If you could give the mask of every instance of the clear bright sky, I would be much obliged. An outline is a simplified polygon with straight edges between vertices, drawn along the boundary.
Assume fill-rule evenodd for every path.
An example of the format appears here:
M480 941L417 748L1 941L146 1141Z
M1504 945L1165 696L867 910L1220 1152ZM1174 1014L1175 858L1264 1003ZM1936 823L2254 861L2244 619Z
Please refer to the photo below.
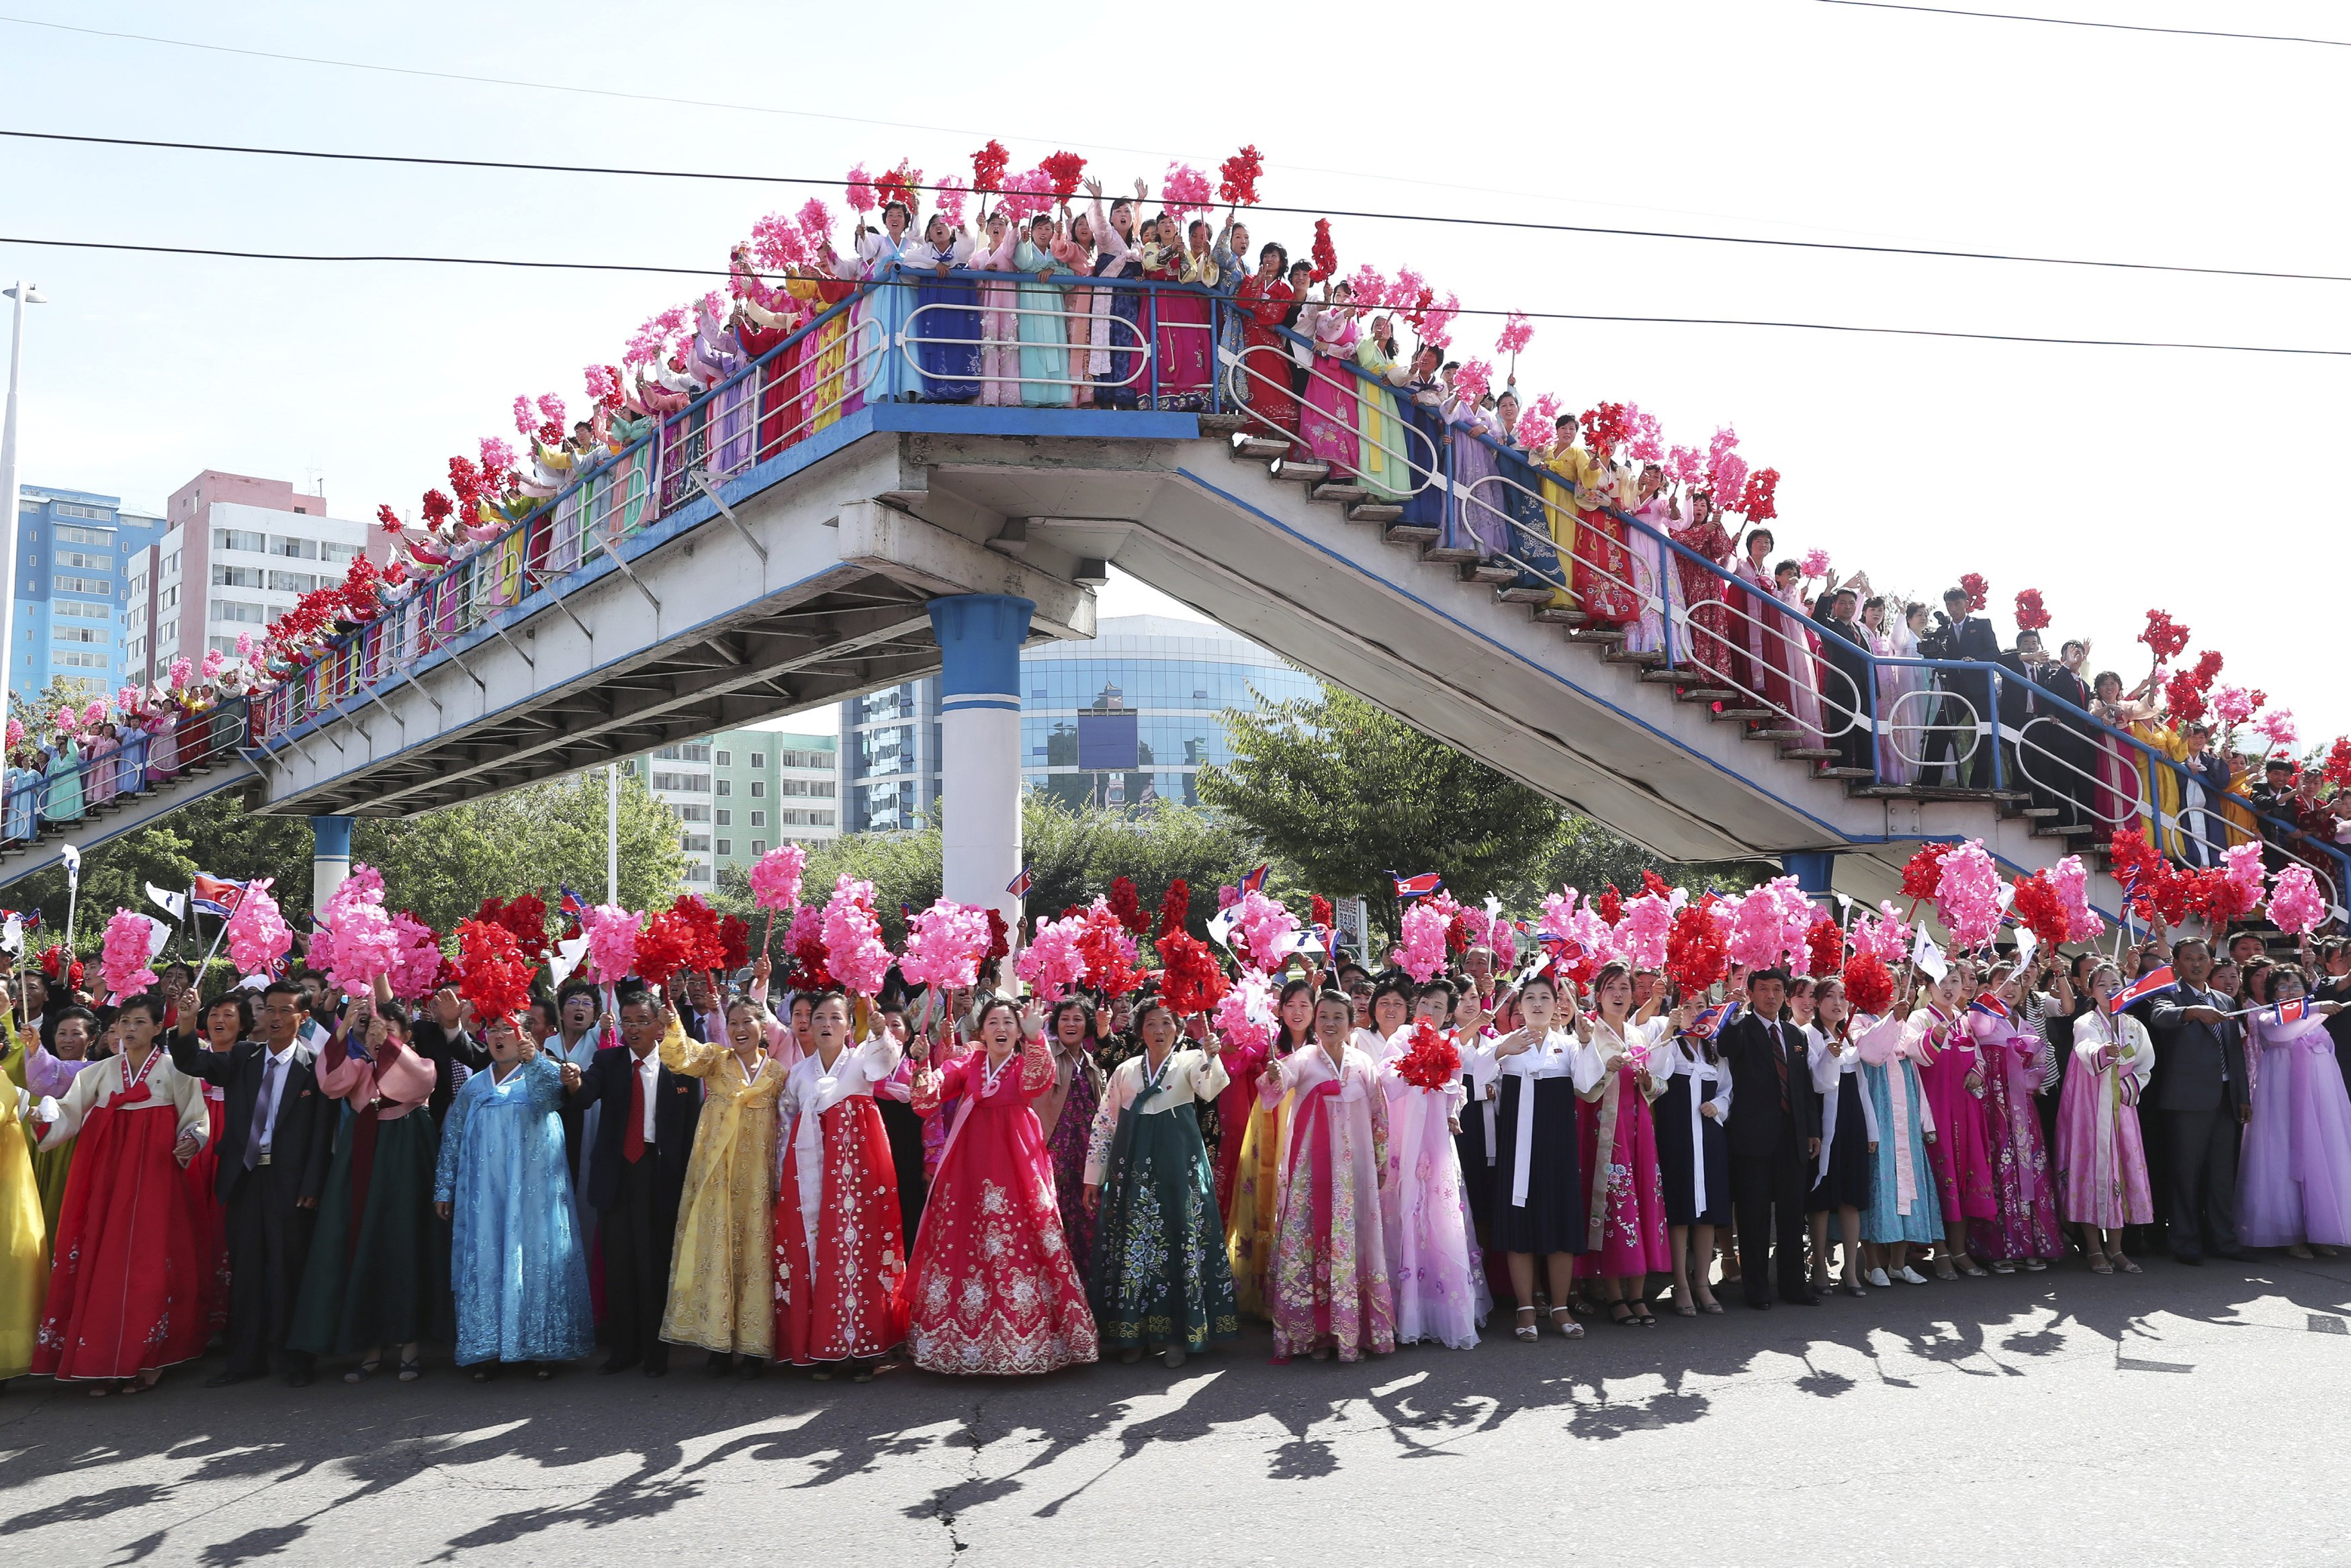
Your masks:
M1067 147L1116 183L1260 147L1267 202L2277 270L2351 273L2335 163L2350 49L2165 36L1772 0L1510 6L1450 14L1366 5L1281 24L1151 6L636 5L225 7L0 0L6 16L257 50L758 107L705 109L238 56L0 22L1 127L121 136L835 178L854 162L967 173L970 150L998 137L1021 166ZM1952 341L1730 327L1543 322L1519 369L1525 390L1638 401L1684 441L1734 423L1751 462L1781 470L1782 550L1820 545L1882 587L1929 597L1965 570L1986 575L2002 634L2015 590L2041 587L2062 635L2092 635L2096 663L2141 671L2143 612L2164 607L2302 719L2305 744L2351 728L2351 701L2321 646L2335 610L2346 500L2334 492L2345 358ZM406 510L527 391L580 400L580 367L611 359L645 316L700 290L683 279L447 267L298 265L0 246L0 273L37 279L55 302L34 312L25 358L24 481L113 493L147 508L205 466L323 483L337 515ZM2351 349L2351 284L2219 278L1336 219L1341 265L1411 264L1471 307L1782 320ZM716 266L763 212L797 209L809 187L392 168L5 140L0 142L0 234L269 250L424 253ZM2035 1L2049 16L2351 38L2351 16L2335 4ZM1172 607L1134 583L1113 583L1106 612ZM1301 251L1312 220L1264 216L1253 227ZM1489 356L1498 321L1465 317L1456 351Z

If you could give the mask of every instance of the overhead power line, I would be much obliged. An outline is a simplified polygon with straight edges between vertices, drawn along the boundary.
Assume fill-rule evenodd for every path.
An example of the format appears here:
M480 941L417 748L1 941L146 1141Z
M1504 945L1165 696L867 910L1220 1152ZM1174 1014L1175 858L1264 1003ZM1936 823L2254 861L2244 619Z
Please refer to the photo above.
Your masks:
M1518 314L1531 320L1570 321L1639 325L1758 328L2034 345L2180 350L2351 358L2351 348L2073 337L1752 318L1722 318L1550 311L1526 311L1460 306L1454 315L1496 318ZM323 264L424 265L721 278L730 275L724 269L559 260L423 254L290 253L0 235L0 244L226 259Z
M2080 28L2232 40L2271 42L2351 48L2351 41L2287 35L2273 35L1994 12L1896 3L1892 0L1820 0L1820 3L1855 7L1970 18L2001 20Z
M1527 220L1259 203L1248 210L1255 213L1684 242L1929 259L1975 261L2278 281L2351 283L2351 275L2197 265L2126 260L1850 243L1538 222ZM816 187L841 187L840 177L659 169L327 151L0 129L1 138L223 154L441 168ZM917 183L912 189L935 192L940 185Z

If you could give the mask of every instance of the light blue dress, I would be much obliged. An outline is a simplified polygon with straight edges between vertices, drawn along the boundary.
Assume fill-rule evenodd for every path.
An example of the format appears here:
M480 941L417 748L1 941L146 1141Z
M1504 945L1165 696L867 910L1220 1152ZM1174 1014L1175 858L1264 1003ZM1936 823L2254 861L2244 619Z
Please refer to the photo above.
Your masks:
M1863 1239L1870 1243L1938 1242L1944 1239L1938 1189L1924 1135L1920 1107L1924 1103L1924 1091L1914 1064L1905 1055L1883 1065L1863 1062L1857 1070L1870 1095L1879 1131L1869 1206L1861 1215ZM1901 1144L1907 1143L1912 1168L1910 1212L1900 1213L1897 1160ZM1905 1097L1903 1137L1897 1139L1889 1074L1896 1072L1903 1075Z
M900 241L893 243L885 230L865 235L859 251L860 276L879 286L861 296L853 309L851 342L853 347L852 384L862 381L869 367L872 377L865 395L867 402L903 400L920 388L920 378L900 348L917 301L914 287L898 286L893 274L907 261L907 251L921 242L911 228ZM879 359L857 359L863 355L877 355Z
M583 1246L577 1224L559 1108L564 1098L559 1064L544 1055L520 1064L501 1084L489 1070L472 1075L449 1107L442 1133L434 1197L454 1205L451 1280L457 1308L457 1364L557 1362L584 1357L593 1346L593 1329Z
M1018 321L1022 403L1031 406L1071 406L1073 400L1066 322L1059 313L1065 309L1064 295L1075 275L1069 266L1023 237L1015 251L1015 269L1024 275L1017 289ZM1039 274L1051 274L1049 282L1038 282Z

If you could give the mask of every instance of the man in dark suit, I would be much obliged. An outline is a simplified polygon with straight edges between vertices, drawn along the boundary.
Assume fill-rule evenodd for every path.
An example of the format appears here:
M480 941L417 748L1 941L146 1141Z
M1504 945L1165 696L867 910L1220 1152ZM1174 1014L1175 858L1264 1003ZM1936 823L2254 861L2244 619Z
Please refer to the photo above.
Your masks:
M198 1035L173 1035L170 1050L175 1069L225 1090L225 1104L215 1186L224 1214L231 1275L226 1368L206 1383L218 1387L265 1374L274 1351L282 1355L292 1387L309 1384L312 1356L284 1348L329 1167L337 1106L319 1087L313 1049L298 1038L308 1017L300 989L283 981L268 986L263 994L262 1041L242 1040L225 1053L206 1049Z
M2028 629L2019 631L2015 649L1999 654L1997 660L2002 670L1996 696L2003 779L2007 789L2029 791L2033 806L2064 809L2056 791L2061 772L2051 740L2060 728L2039 672L2049 664L2039 632Z
M1821 656L1831 670L1821 694L1822 723L1826 743L1838 753L1834 765L1844 768L1870 768L1873 744L1868 721L1875 703L1875 683L1865 649L1867 638L1855 620L1858 600L1855 588L1836 587L1833 576L1817 602L1813 618L1822 630Z
M659 1062L658 1045L672 1022L671 1011L647 988L622 1000L619 1021L622 1044L599 1050L566 1106L575 1111L601 1103L589 1189L603 1249L606 1308L612 1348L601 1371L612 1375L640 1363L646 1376L661 1376L667 1371L667 1346L659 1337L665 1307L677 1212L703 1098L700 1080L671 1072Z
M2095 694L2081 672L2089 654L2086 642L2070 639L2062 645L2058 660L2043 662L2032 673L2036 681L2066 706L2054 708L2051 722L2033 726L2032 739L2041 742L2054 760L2048 766L2061 814L2062 825L2098 826L2092 810L2095 759L2095 723L2087 713Z
M2191 938L2175 944L2171 959L2180 987L2176 992L2152 1000L2147 1021L2158 1065L2151 1088L2167 1156L2162 1210L2168 1221L2169 1249L2184 1263L2199 1263L2206 1251L2226 1259L2241 1258L2234 1224L2241 1127L2252 1116L2242 1034L2239 1021L2226 1016L2229 1001L2203 988L2214 964L2207 943Z
M1747 1009L1720 1036L1720 1051L1732 1074L1732 1100L1727 1132L1742 1287L1750 1307L1764 1310L1771 1305L1766 1271L1768 1251L1776 1235L1778 1294L1782 1302L1813 1305L1821 1299L1810 1290L1805 1269L1806 1203L1812 1165L1820 1148L1820 1114L1810 1075L1807 1044L1802 1031L1784 1023L1787 974L1771 969L1749 977Z
M490 1061L485 1042L470 1029L470 1007L461 1000L454 987L444 986L436 991L430 1003L429 1016L418 1016L413 1026L412 1049L421 1057L434 1064L436 1084L427 1104L437 1127L444 1119L449 1105L469 1074L488 1069Z
M1945 694L1937 701L1936 726L1929 736L1920 780L1955 786L1987 785L1991 775L1986 739L1979 738L1977 726L1990 726L1995 719L1989 676L1945 669L1936 672L1936 689ZM1931 659L1996 663L2000 653L1991 623L1970 612L1971 597L1965 589L1952 588L1944 595L1945 609L1936 614L1934 628L1920 639L1920 654ZM1933 778L1933 770L1940 767L1941 777Z

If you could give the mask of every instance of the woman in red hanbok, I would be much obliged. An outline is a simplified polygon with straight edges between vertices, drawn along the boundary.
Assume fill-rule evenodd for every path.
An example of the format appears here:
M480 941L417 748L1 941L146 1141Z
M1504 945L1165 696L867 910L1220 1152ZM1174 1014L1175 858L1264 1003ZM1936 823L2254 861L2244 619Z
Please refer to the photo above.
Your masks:
M1730 618L1723 601L1726 586L1722 577L1690 557L1677 555L1668 589L1678 589L1679 611L1687 618L1676 630L1683 641L1683 662L1693 663L1720 677L1733 674ZM1687 524L1670 529L1675 541L1706 561L1719 565L1728 561L1736 545L1715 515L1710 493L1696 489L1689 495L1690 515Z
M1734 681L1776 712L1761 723L1772 729L1792 719L1803 737L1799 743L1817 748L1822 742L1821 706L1809 621L1790 606L1794 586L1792 580L1784 594L1778 575L1765 559L1776 542L1770 529L1750 530L1737 573L1740 587L1732 591L1735 633L1744 643L1744 655L1734 670Z
M44 1149L78 1139L54 1247L55 1261L34 1350L34 1373L99 1384L91 1393L106 1394L118 1381L125 1393L152 1386L164 1367L202 1355L210 1332L203 1309L208 1270L200 1215L189 1195L184 1168L207 1141L209 1123L200 1081L175 1071L160 1037L164 1003L150 992L124 1002L119 1019L122 1050L80 1070L41 1137Z
M1055 1085L1054 1065L1042 1036L1042 1013L1034 1006L1022 1015L1007 998L987 1002L977 1022L982 1048L940 1073L923 1064L914 1083L914 1108L931 1116L946 1097L958 1100L900 1297L914 1362L933 1372L1003 1375L1046 1372L1098 1358L1097 1333L1085 1289L1068 1255L1048 1151L1031 1104Z
M874 1086L893 1075L901 1052L895 1036L883 1029L854 1050L849 1045L850 1007L843 994L831 992L819 998L810 1014L811 1048L789 1074L778 1102L783 1152L775 1217L775 1355L829 1378L831 1366L846 1362L855 1381L870 1380L872 1362L903 1342L906 1326L899 1294L906 1266L899 1194L886 1132L873 1097Z
M1595 451L1589 508L1578 507L1570 569L1571 586L1583 609L1595 624L1621 627L1639 619L1642 599L1635 586L1635 573L1626 543L1626 526L1609 509L1617 505L1617 472L1609 453Z
M1286 249L1278 244L1269 242L1260 251L1259 271L1244 281L1235 293L1234 306L1244 317L1243 373L1238 379L1254 416L1250 432L1260 436L1285 432L1295 437L1299 424L1298 405L1290 389L1290 349L1280 330L1297 297L1285 277L1288 265Z

